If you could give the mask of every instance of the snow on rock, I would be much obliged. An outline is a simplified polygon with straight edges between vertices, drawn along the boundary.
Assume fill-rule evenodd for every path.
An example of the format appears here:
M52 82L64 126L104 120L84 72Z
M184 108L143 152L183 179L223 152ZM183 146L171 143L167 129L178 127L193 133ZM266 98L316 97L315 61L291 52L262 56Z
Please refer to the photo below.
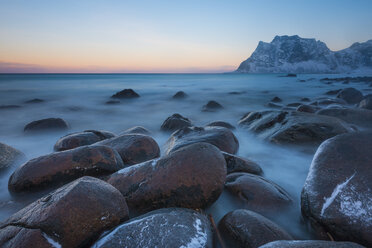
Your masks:
M268 43L260 41L256 49L249 58L241 63L236 72L251 73L333 73L363 71L372 72L372 40L362 43L354 43L351 47L335 52L330 50L325 43L311 39L306 39L296 35L292 36L276 36L271 43Z

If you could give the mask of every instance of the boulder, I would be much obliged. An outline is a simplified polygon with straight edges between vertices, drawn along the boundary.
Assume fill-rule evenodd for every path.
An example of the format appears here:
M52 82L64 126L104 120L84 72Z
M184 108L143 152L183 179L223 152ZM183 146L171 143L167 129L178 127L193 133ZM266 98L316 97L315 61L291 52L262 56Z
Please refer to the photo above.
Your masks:
M268 102L266 106L272 108L282 108L283 106L282 105L271 102L269 102L269 104Z
M182 148L170 154L159 159L150 161L123 169L111 175L107 181L119 190L123 194L127 201L130 210L142 213L155 209L167 207L204 208L210 205L217 200L223 189L226 176L226 163L222 154L215 146L205 143L197 143Z
M94 144L95 145L101 145L108 146L114 149L118 152L122 159L125 165L131 165L139 163L150 160L156 158L160 156L160 149L158 145L155 140L151 137L147 135L137 134L125 134L109 139L104 140Z
M170 131L172 132L185 127L189 127L193 125L192 124L191 121L187 118L177 113L174 114L166 119L161 126L161 130L164 131Z
M223 106L217 102L212 100L213 101L209 101L206 105L203 106L202 111L207 112L213 112L218 110L223 109Z
M222 151L234 154L238 151L239 143L232 131L226 128L222 127L186 127L174 132L168 140L166 144L166 148L165 153L168 154L181 148L187 145L200 142L205 142L214 145Z
M317 235L321 238L328 239L327 232L337 241L353 241L364 245L368 247L372 247L372 152L372 132L356 132L337 136L322 143L314 156L301 196L301 207L303 216L308 219L314 228Z
M281 240L283 241L274 241L266 244L262 246L259 247L262 248L363 248L365 247L358 244L350 242L336 242L332 241L312 240L305 240L287 241Z
M296 110L296 111L303 112L311 113L315 113L317 109L314 106L302 104L298 106Z
M41 103L45 101L43 100L38 98L34 98L36 99L33 99L25 101L26 104L39 103Z
M303 104L301 103L296 102L294 103L290 103L285 106L292 107L297 107Z
M118 153L112 148L104 146L84 146L81 147L61 152L57 152L32 159L15 170L9 179L8 186L9 190L14 193L26 191L37 190L50 186L60 185L86 175L93 176L98 176L107 175L117 171L124 167L123 163Z
M62 151L72 149L78 147L92 144L100 141L106 139L111 138L115 136L113 133L105 131L87 130L86 131L69 134L60 138L56 143L54 146L54 150L57 151Z
M348 103L342 99L336 98L321 98L319 99L313 104L310 105L317 105L315 106L319 105L326 106L333 104L337 104L344 105Z
M342 90L340 89L336 90L331 90L326 92L325 95L336 95Z
M4 226L0 231L0 246L3 248L27 248L32 247L45 248L49 248L60 247L60 245L40 230L38 229L30 229L25 227L9 226Z
M218 229L224 241L224 243L229 245L228 247L240 248L240 247L244 248L247 247L252 248L256 248L267 243L278 240L292 240L292 237L283 229L275 223L261 215L248 210L239 209L228 213L221 220L218 225Z
M279 144L299 144L316 146L325 140L336 135L353 131L353 130L349 125L338 119L333 117L317 115L316 114L294 111L264 111L262 112L251 112L244 118L239 121L239 125L248 129L256 133L263 138Z
M281 210L286 208L292 204L292 200L288 193L282 188L278 185L260 176L254 175L253 174L238 172L240 173L233 173L228 175L226 179L225 187L229 192L237 197L244 202L244 208L260 213L264 214L270 212Z
M124 198L115 188L103 181L92 177L83 177L64 186L34 202L14 214L1 225L0 234L1 246L2 248L4 244L19 243L22 239L24 247L46 247L45 239L56 247L87 247L99 237L103 232L108 230L117 225L121 222L128 219L128 209ZM13 228L17 226L18 230L8 230ZM8 236L6 240L1 238L1 237Z
M363 95L360 91L355 89L356 88L346 88L342 90L337 94L337 98L340 98L346 101L347 103L352 104L358 103L363 99Z
M135 126L126 130L121 133L120 134L120 135L127 134L138 134L149 135L152 133L149 130L141 126Z
M357 125L359 126L372 128L372 110L357 108L325 108L327 109L322 109L316 112L319 115L323 115L332 117L336 117L346 122Z
M134 91L135 90L129 89L125 89L123 90L118 92L111 96L111 98L128 99L137 98L141 96Z
M271 98L271 102L278 103L278 102L282 102L282 99L276 96L272 99Z
M15 164L16 162L22 160L20 159L24 158L24 154L20 151L12 147L0 142L0 171L8 168Z
M63 119L59 118L46 118L48 119L43 119L31 122L27 124L24 128L24 132L34 132L51 131L64 130L68 129L68 125Z
M248 159L238 156L224 152L222 152L226 161L227 169L227 174L230 174L236 172L244 172L258 175L262 175L263 173L262 168L256 163Z
M184 92L182 91L178 91L175 95L174 94L172 98L175 99L183 99L189 96Z
M215 121L213 122L212 122L206 125L208 127L215 127L215 126L219 127L223 127L227 128L231 130L235 130L236 128L234 126L227 122L221 121Z
M213 237L209 221L206 216L195 211L187 209L175 208L167 208L153 211L149 213L130 220L122 224L96 242L91 248L107 248L134 247L189 247L202 248L213 247Z
M362 108L372 110L372 94L368 94L370 95L365 96L361 102L360 100L359 106L358 104L359 108Z
M305 102L310 102L310 99L306 97L300 99L302 100L300 101Z

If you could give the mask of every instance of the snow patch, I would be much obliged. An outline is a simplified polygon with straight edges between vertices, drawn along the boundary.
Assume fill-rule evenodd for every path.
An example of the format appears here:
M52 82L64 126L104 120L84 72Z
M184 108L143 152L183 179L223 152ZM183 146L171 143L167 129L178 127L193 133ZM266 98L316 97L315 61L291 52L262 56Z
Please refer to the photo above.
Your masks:
M207 234L202 228L202 224L200 219L196 219L194 225L192 226L194 226L196 230L196 234L190 241L186 246L182 246L179 248L194 248L205 247L205 246L207 242Z
M350 181L355 175L357 173L355 173L345 181L342 183L337 185L333 192L332 193L330 197L326 198L325 197L325 201L321 211L321 216L323 216L326 209L333 203L335 199L342 191L347 185Z
M42 233L42 235L48 242L49 243L54 247L57 248L62 248L62 247L59 243L55 241L50 237L46 234L44 233Z

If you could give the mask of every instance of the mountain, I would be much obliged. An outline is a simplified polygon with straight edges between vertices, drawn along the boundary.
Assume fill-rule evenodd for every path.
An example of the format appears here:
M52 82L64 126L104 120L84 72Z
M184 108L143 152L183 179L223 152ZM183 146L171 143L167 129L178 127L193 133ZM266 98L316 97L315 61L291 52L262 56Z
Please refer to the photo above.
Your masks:
M277 36L269 43L260 41L256 49L249 58L241 63L236 72L249 73L337 73L360 72L372 72L372 40L362 43L355 43L348 48L338 51L331 51L324 42L318 41L314 39L302 38L296 35L292 36Z

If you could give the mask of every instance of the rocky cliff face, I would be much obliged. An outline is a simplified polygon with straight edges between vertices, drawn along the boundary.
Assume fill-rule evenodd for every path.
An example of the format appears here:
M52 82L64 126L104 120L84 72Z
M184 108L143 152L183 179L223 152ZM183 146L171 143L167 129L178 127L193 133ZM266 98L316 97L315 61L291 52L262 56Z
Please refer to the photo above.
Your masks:
M325 43L311 39L307 39L296 36L276 36L271 43L268 43L260 41L256 49L248 59L242 62L236 72L251 73L342 73L358 71L367 71L372 72L372 40L362 43L354 43L351 47L335 52L330 50Z

